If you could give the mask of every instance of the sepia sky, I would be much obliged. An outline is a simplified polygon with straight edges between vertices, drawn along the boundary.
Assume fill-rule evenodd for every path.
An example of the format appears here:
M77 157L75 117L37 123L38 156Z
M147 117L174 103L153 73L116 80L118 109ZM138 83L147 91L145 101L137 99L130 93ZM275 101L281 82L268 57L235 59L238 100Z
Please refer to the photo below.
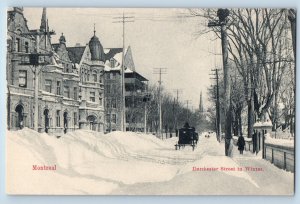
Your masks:
M211 85L210 70L216 66L220 67L221 63L221 59L219 53L221 52L220 43L212 33L196 37L195 32L203 28L208 23L198 18L178 18L178 16L183 16L189 12L187 9L114 9L92 8L47 8L47 16L49 23L50 30L54 30L57 34L52 37L52 43L57 43L62 32L66 38L67 46L71 47L78 43L85 45L93 35L94 23L96 28L96 34L104 48L122 47L122 23L112 23L119 20L113 18L122 16L123 10L126 16L134 16L134 22L127 23L125 26L125 46L131 45L136 70L149 80L151 84L157 83L159 75L154 74L154 68L167 68L166 74L162 75L163 85L165 89L175 97L176 96L175 89L180 89L179 101L186 104L185 100L190 100L189 104L192 104L194 109L198 108L200 95L201 90L203 93L204 108L206 109L209 103L206 94L207 88ZM35 29L39 28L42 11L42 8L24 8L24 15L28 22L29 29Z

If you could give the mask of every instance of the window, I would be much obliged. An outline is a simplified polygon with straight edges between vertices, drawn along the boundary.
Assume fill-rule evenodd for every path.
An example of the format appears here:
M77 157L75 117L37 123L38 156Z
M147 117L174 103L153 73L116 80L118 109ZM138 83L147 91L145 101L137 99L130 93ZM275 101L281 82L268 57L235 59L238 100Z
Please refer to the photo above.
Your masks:
M74 126L77 125L77 113L75 111L73 114L73 122Z
M115 93L116 91L116 85L114 83L111 88L111 93Z
M110 73L110 79L113 79L113 75L114 77L113 73Z
M27 42L25 42L25 52L28 53L29 53L29 43Z
M56 126L59 127L60 127L60 110L57 110L56 113Z
M87 81L91 80L90 79L89 77L91 76L88 74L87 75Z
M103 104L103 94L101 93L99 93L99 103L101 107Z
M111 89L110 91L111 86L110 85L106 85L106 93L111 93Z
M110 114L107 114L106 117L106 122L109 123L110 123Z
M116 98L115 98L111 100L111 104L112 108L116 108L116 103L117 105L116 100Z
M70 98L70 91L68 86L64 86L64 96L68 98Z
M52 81L51 80L47 80L46 78L45 83L45 91L51 93L52 87Z
M112 100L108 99L106 101L106 107L108 110L111 106L110 107L111 101Z
M94 82L97 82L97 74L95 73L93 73L93 78Z
M74 87L74 100L77 100L78 98L77 87Z
M117 122L116 115L117 114L113 114L112 113L111 118L112 123L116 123Z
M126 114L125 118L126 117L125 121L126 119L126 122L129 122L131 117L130 118L130 114Z
M95 102L95 92L90 92L90 101Z
M21 42L19 38L16 38L15 45L15 51L20 52L21 52Z
M106 79L110 79L110 73L108 72L104 75L106 75Z
M61 95L61 82L59 81L57 81L57 89L56 93L57 95Z
M23 88L27 87L27 71L25 70L20 70L19 73L19 86L21 87L25 87Z
M102 83L103 83L103 76L100 75L99 78L99 82Z

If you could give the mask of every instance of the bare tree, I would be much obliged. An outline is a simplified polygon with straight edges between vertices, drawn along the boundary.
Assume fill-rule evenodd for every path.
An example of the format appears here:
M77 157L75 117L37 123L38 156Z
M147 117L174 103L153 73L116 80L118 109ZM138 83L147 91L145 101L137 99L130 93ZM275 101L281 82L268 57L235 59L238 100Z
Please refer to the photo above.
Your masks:
M288 19L283 10L277 9L231 9L227 28L228 40L228 49L230 54L229 59L234 63L237 70L243 81L244 95L248 108L248 136L252 136L253 125L255 117L263 119L265 113L269 113L271 117L276 118L276 111L268 111L273 104L277 105L280 86L287 67L293 61L291 57L292 53L292 45L291 40L287 37L289 32L288 25ZM191 15L209 20L216 20L216 10L207 9L205 10L191 10ZM212 31L220 38L220 31L219 27L213 27ZM206 33L203 29L200 34Z

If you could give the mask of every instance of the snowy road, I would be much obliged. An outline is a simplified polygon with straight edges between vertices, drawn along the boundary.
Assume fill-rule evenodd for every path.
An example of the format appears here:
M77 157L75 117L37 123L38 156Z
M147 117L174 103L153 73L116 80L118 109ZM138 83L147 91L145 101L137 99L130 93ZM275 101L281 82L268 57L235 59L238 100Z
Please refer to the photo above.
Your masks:
M187 147L182 150L175 151L174 145L177 141L177 137L165 140L160 140L153 136L143 134L115 132L105 135L95 132L82 130L66 134L60 139L44 134L39 134L29 129L25 129L21 131L8 132L7 137L7 192L13 194L100 194L153 195L258 195L289 195L293 194L293 188L294 174L279 169L273 165L250 153L239 155L235 146L233 158L224 157L224 144L219 144L214 137L206 138L201 136L197 148L193 152L191 147ZM32 165L56 165L57 169L53 171L32 171Z
M201 137L197 148L194 153L194 157L195 161L188 163L183 167L184 171L176 175L173 180L155 183L144 183L128 186L124 186L111 193L114 194L138 194L142 195L146 194L161 195L232 195L289 195L293 194L293 174L279 169L267 161L261 159L261 155L256 156L249 152L245 152L244 155L240 155L236 147L234 147L234 151L233 158L228 158L224 156L224 143L219 144L214 137L207 138ZM193 166L197 167L218 168L218 171L193 171ZM235 168L235 171L226 170L222 171L221 167L228 168ZM242 168L242 171L237 171L237 167ZM256 169L262 169L262 171L253 171ZM253 169L247 168L247 172L245 167L251 167ZM187 154L185 150L182 154Z

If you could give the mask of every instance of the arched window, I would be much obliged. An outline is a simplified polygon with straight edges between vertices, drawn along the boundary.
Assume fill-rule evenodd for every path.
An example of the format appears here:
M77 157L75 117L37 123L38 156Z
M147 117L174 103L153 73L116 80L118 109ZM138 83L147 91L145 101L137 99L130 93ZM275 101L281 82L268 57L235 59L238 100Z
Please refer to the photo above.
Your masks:
M97 73L95 72L93 72L93 81L96 82L97 82Z

